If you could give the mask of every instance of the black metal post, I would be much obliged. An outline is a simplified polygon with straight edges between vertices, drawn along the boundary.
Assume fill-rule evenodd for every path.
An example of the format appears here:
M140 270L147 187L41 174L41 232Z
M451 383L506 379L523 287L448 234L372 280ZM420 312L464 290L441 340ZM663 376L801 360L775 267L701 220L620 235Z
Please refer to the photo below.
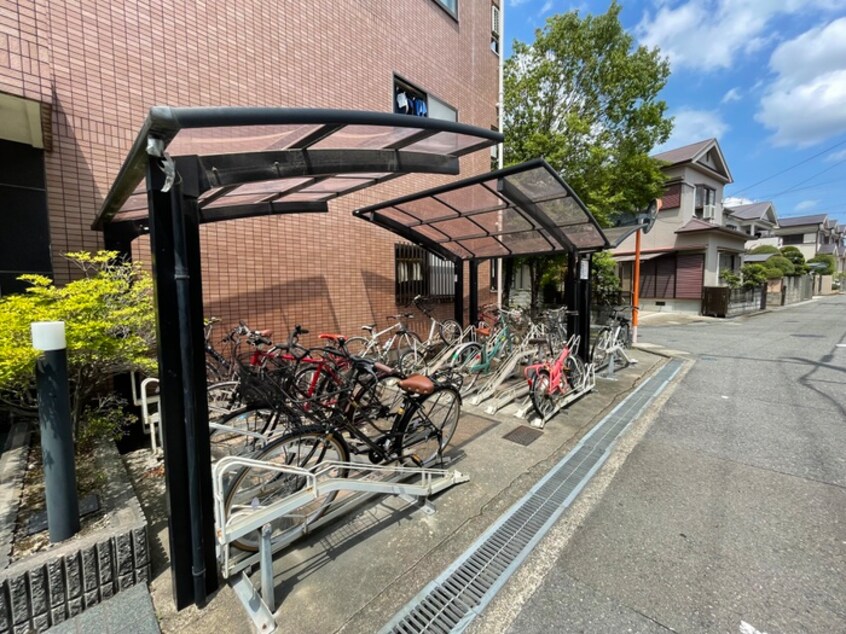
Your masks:
M478 273L479 263L476 259L469 262L469 323L474 326L478 321L478 309L479 305L478 294ZM492 265L495 261L491 261Z
M75 464L64 327L64 322L37 322L32 324L33 347L43 352L36 364L36 381L42 455L44 470L47 518L50 541L54 543L70 538L80 530L80 521L75 472Z
M454 263L454 318L463 328L464 322L464 269L462 260L456 260Z
M147 180L157 319L157 334L163 444L168 508L171 570L176 607L181 609L193 603L203 605L207 593L217 587L217 576L214 571L213 509L211 499L211 481L206 408L197 406L205 396L205 375L197 373L195 342L202 341L202 306L196 301L200 295L199 236L196 226L196 207L189 202L186 223L181 184L175 183L171 192L161 192L166 179L159 166L160 159L151 156L147 170Z
M591 297L592 275L592 254L582 258L580 265L579 279L580 301L579 305L580 313L581 355L582 359L587 363L589 361L591 333L590 329L591 323Z

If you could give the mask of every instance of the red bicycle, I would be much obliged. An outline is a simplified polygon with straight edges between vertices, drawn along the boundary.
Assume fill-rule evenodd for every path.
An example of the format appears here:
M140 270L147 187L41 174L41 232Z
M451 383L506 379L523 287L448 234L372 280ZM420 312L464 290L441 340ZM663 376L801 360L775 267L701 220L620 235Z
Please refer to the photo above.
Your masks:
M581 388L585 380L585 366L583 362L574 352L579 346L580 338L574 334L562 348L560 352L553 360L528 366L524 372L529 383L531 400L534 409L544 422L559 409L559 403L562 398L576 390ZM554 354L551 343L548 339L544 341L550 345L550 354Z

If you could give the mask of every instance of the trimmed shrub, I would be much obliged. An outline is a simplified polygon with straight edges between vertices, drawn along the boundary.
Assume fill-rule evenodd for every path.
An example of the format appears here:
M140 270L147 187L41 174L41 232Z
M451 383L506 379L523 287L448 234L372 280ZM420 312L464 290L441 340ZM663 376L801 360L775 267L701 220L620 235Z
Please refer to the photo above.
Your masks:
M786 276L795 275L795 267L792 261L786 257L779 255L775 255L767 260L765 263L765 267L769 269L778 269Z
M777 247L773 245L759 245L748 252L751 254L774 254L776 255L781 253Z
M836 270L836 261L835 257L829 254L819 254L809 260L808 263L818 263L825 264L827 268L815 270L814 272L820 275L833 275Z
M766 280L775 280L782 279L785 274L783 270L779 268L769 268L765 269Z
M796 246L786 246L781 248L782 255L791 261L794 266L794 273L791 275L802 275L807 273L809 269L808 268L803 254Z
M748 289L761 286L767 279L766 269L763 265L755 263L744 264L741 270L741 272L743 279L743 287Z

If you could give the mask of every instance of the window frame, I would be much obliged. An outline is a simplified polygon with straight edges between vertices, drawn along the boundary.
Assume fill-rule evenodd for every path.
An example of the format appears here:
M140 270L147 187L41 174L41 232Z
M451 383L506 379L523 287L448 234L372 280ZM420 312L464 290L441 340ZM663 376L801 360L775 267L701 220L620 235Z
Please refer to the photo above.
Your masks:
M459 0L451 0L454 4L455 6L454 10L448 6L449 0L432 0L438 7L457 22L458 22Z

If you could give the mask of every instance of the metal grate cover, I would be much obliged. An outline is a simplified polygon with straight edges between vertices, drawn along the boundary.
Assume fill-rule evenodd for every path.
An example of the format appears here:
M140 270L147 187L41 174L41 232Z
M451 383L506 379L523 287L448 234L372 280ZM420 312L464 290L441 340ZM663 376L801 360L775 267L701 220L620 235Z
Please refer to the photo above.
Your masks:
M681 361L672 360L639 386L601 421L545 476L519 501L493 524L476 542L436 579L429 584L380 630L380 634L407 634L461 632L484 608L605 461L614 442L656 396L660 394L681 368Z
M510 441L524 446L528 446L544 434L541 430L524 425L521 425L504 435L503 438Z

